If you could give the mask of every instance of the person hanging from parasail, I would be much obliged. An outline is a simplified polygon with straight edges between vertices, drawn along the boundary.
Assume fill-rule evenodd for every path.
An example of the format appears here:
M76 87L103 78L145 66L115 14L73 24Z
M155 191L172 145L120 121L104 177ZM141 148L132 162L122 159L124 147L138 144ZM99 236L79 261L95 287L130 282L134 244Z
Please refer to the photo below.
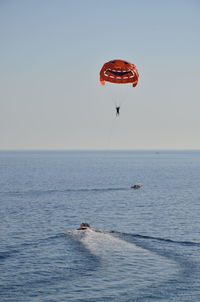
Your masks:
M116 107L116 116L120 116L119 115L120 106L116 106L115 109Z

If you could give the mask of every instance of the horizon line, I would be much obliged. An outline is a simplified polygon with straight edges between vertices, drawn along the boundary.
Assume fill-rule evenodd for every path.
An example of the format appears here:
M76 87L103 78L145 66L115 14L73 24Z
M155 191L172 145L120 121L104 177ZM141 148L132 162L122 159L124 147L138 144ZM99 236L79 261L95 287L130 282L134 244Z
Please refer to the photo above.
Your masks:
M149 148L127 149L91 149L82 148L84 149L53 149L43 149L45 148L39 149L34 148L32 149L0 149L0 152L18 152L22 151L26 152L33 151L48 151L52 152L56 151L60 152L71 151L108 151L200 151L200 148L179 148L151 148L147 149Z

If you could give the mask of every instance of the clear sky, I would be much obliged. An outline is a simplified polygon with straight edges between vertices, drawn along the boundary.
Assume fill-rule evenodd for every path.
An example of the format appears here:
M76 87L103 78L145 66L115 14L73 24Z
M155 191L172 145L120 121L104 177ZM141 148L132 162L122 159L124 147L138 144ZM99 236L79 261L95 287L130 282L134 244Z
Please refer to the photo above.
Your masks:
M199 95L200 75L200 0L194 0L79 0L0 0L0 150L13 149L200 149L200 99ZM113 59L123 59L134 63L138 68L140 76L138 85L135 89L128 85L114 89L114 83L104 87L99 84L99 71L104 63ZM115 117L115 102L121 102L121 111L120 118Z

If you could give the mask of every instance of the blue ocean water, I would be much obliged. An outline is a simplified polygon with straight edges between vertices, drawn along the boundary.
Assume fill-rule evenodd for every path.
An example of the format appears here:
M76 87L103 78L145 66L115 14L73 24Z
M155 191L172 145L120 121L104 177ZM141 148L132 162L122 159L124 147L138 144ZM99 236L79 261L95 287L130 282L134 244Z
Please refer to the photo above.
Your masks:
M1 236L0 255L0 302L15 301L25 302L34 301L62 302L145 301L168 301L200 302L200 226L199 219L200 197L200 151L54 151L0 151L0 232ZM89 222L94 229L83 231L76 230L81 222ZM142 189L134 190L129 187L136 183L143 183Z

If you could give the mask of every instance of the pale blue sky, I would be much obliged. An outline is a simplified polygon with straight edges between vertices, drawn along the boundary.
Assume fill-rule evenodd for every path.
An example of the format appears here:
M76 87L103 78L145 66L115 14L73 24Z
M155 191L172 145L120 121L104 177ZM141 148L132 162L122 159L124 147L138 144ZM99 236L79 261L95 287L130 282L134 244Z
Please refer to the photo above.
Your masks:
M0 80L1 84L0 95L0 149L170 149L200 149L200 100L199 96L200 76L200 0L101 0L0 0ZM99 72L103 64L112 59L123 59L133 62L138 68L140 76L137 88L125 85L121 88L110 85L104 87L99 84ZM118 101L122 103L120 118L116 119L114 104Z

